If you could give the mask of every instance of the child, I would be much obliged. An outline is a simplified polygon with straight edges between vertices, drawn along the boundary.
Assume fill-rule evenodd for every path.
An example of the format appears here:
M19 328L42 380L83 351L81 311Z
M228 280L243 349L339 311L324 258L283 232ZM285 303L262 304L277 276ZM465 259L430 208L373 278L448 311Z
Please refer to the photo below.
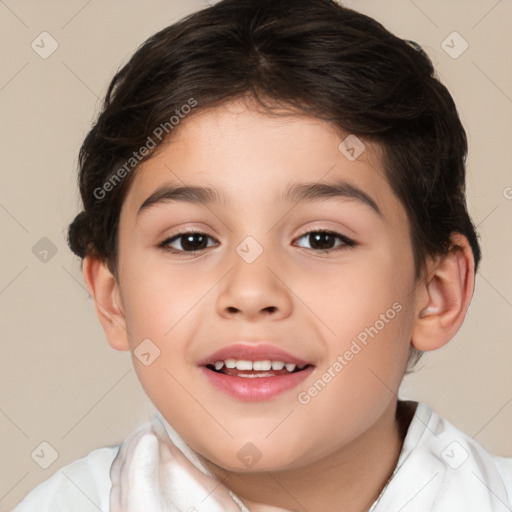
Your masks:
M512 508L512 459L491 455L424 404L396 399L402 378L423 353L447 344L461 326L471 298L481 250L465 204L466 137L451 96L435 77L431 62L416 44L396 38L375 21L329 0L224 0L161 31L146 42L112 81L99 119L86 138L80 153L80 188L84 209L69 227L69 246L83 261L84 278L111 347L131 351L139 379L159 413L118 446L99 449L57 472L27 496L15 511L211 512L260 511L384 512L395 511L506 511Z

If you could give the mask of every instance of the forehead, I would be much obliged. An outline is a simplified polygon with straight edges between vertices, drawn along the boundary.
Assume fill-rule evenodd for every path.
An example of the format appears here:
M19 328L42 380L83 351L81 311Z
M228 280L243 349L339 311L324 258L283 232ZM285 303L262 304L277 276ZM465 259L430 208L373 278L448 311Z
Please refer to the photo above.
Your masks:
M273 204L295 197L289 194L291 186L301 183L324 183L341 182L361 191L385 211L397 200L388 184L382 167L381 150L377 144L352 137L348 140L365 146L355 146L356 151L363 150L356 159L350 158L351 154L342 143L351 134L343 133L330 123L300 114L271 115L238 101L210 109L200 110L181 121L178 127L149 160L139 165L122 208L136 212L152 193L164 185L176 187L194 185L212 189L216 202L226 204L266 198Z

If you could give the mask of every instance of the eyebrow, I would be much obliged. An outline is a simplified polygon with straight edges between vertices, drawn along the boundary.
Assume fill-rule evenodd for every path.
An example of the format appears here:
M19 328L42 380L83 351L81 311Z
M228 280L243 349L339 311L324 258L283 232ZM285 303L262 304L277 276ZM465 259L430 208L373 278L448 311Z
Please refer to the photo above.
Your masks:
M308 183L298 183L293 185L282 195L281 200L285 202L318 201L331 198L340 198L354 199L368 206L380 216L382 215L377 203L365 192L359 188L344 181L339 180L327 183L314 182ZM192 203L214 204L224 202L224 198L215 189L201 186L178 186L167 184L154 191L142 204L138 210L137 217L144 211L156 205L173 201Z
M201 186L184 186L164 185L152 193L142 204L138 210L137 216L149 208L158 204L174 201L193 203L201 203L208 204L225 202L215 189Z
M298 183L293 185L287 190L282 198L283 201L295 202L306 201L315 201L333 198L344 198L357 200L374 210L380 216L382 216L380 209L375 201L365 192L359 188L343 180L336 180L338 181L327 182Z

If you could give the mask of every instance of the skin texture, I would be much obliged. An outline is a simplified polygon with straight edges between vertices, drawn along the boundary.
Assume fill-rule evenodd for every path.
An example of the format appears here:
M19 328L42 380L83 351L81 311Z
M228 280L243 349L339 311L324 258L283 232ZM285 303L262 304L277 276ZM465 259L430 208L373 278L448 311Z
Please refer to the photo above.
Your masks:
M342 500L346 512L366 511L381 491L395 466L410 417L402 424L395 419L398 389L406 367L411 342L421 350L435 350L451 339L463 321L473 290L474 271L472 255L465 237L454 233L451 253L428 261L426 276L416 282L408 219L404 209L387 182L380 161L380 147L365 140L366 150L352 162L337 148L344 137L329 123L299 115L274 117L238 101L188 116L152 158L140 166L121 209L117 281L104 263L90 255L84 259L84 277L111 347L132 351L146 338L160 349L160 356L148 367L133 357L134 366L147 395L186 442L206 459L214 472L254 511L291 510L338 510ZM313 364L314 370L300 386L264 402L245 402L229 396L210 385L197 363L217 350L243 339L248 344L269 343ZM300 182L329 182L339 178L367 193L378 206L380 215L360 200L344 197L287 203L279 199L290 185ZM399 310L359 352L305 405L298 400L299 393L308 390L349 348L358 335L378 321L394 304ZM210 186L225 199L217 204L165 201L137 213L144 200L163 184ZM160 242L192 228L211 237L208 248L196 253L173 254L159 247ZM304 231L334 231L354 241L356 245L319 253ZM235 249L248 236L253 236L263 251L255 261L247 264ZM249 468L236 454L249 442L256 446L262 458ZM171 243L174 248L183 249L179 239Z

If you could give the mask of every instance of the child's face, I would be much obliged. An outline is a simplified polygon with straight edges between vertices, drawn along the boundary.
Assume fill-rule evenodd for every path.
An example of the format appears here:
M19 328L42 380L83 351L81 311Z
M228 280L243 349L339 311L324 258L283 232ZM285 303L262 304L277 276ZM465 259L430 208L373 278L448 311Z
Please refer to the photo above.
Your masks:
M415 274L407 214L385 179L377 147L369 144L356 161L350 161L338 148L341 138L330 124L302 116L273 117L248 109L238 102L186 118L154 157L139 168L122 207L119 232L119 294L128 332L126 344L132 351L146 338L160 349L160 356L147 366L134 357L134 366L148 395L167 420L195 450L222 467L244 472L252 467L246 453L260 458L253 467L254 471L298 467L321 458L350 443L373 426L394 401L406 366L415 312ZM267 377L221 375L203 365L231 358L237 359L297 361L311 365L297 373L288 374L286 368ZM221 198L220 202L165 200L139 210L146 199L163 186L196 186L213 188ZM297 184L325 184L344 181L347 190L360 190L359 198L350 194L286 200L282 197ZM158 247L162 242L190 229L204 234L203 239L180 237L167 243L181 254ZM340 233L342 238L306 234L311 231ZM199 248L197 253L185 253L186 248ZM345 236L356 244L344 244ZM318 250L333 247L328 253Z

